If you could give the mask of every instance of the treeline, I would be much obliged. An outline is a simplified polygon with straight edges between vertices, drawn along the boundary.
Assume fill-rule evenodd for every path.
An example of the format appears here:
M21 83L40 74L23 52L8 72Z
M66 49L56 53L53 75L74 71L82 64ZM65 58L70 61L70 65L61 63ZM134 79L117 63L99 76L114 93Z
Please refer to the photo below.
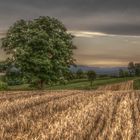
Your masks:
M129 72L130 76L140 76L140 63L129 62L128 67Z
M128 70L119 69L119 77L129 77L140 76L140 63L130 62L129 63L127 69Z
M128 67L126 70L122 69L119 69L118 75L114 75L100 74L96 74L96 72L92 70L86 71L81 70L83 69L78 69L78 70L74 72L70 70L65 73L64 74L65 82L64 80L58 84L66 84L70 81L77 79L87 79L90 83L91 87L92 86L94 81L98 78L102 78L100 79L107 78L122 78L129 77L140 76L140 63L129 62ZM0 65L0 72L6 74L1 76L1 81L3 81L9 85L14 85L27 84L31 84L32 87L34 83L31 82L33 81L28 81L24 76L21 70L22 69L17 68L16 65L5 62L1 62ZM1 85L1 86L5 88L5 85ZM48 84L47 82L46 84ZM52 84L51 82L50 84Z
M2 81L7 83L9 85L18 85L26 83L26 84L29 83L31 84L31 81L28 81L24 75L22 73L21 69L17 68L16 65L8 63L6 61L4 62L0 62L0 72L5 74L0 77L2 77L1 79ZM97 76L96 72L92 70L85 72L81 69L79 69L75 72L71 72L73 71L69 70L65 73L64 74L65 81L63 80L64 81L59 83L61 84L65 84L69 81L76 79L85 79L89 80L90 84L92 85L94 80L95 80Z
M95 71L91 70L90 70L86 72L85 72L81 69L79 69L75 72L73 72L69 70L69 71L65 76L65 77L68 81L76 79L88 79L90 82L92 86L94 80L96 79L97 75Z

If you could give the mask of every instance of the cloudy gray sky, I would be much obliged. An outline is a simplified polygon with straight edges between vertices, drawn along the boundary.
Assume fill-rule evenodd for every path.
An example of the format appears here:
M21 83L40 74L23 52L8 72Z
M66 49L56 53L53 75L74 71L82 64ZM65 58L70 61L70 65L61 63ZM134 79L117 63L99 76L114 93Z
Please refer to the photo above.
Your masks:
M66 26L70 32L76 36L74 42L77 46L78 49L75 52L75 56L78 64L100 66L119 66L126 65L130 61L140 61L140 15L140 0L78 0L0 0L0 35L6 31L10 25L14 23L17 19L31 19L35 18L39 16L50 16L55 17L62 21ZM1 50L1 55L3 54Z

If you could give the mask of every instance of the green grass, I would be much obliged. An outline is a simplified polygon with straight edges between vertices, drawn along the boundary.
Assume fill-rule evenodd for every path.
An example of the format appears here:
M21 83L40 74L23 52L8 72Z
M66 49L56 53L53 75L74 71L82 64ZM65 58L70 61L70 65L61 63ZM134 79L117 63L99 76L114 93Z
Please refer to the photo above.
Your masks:
M134 89L136 90L140 90L140 79L136 79L135 81L134 79Z
M21 84L23 85L10 86L9 85L8 90L35 90L33 88L29 87L29 84Z
M46 87L46 89L56 90L59 89L73 89L82 90L97 89L99 86L104 85L110 84L123 82L126 81L133 79L134 78L112 78L108 79L109 78L105 79L98 79L95 81L94 82L92 87L90 86L90 82L87 80L86 79L82 80L72 81L65 85L61 85L51 86Z
M48 86L46 84L45 89L48 90L85 90L96 89L100 86L110 84L118 83L134 79L133 77L128 77L130 78L101 78L97 79L93 82L93 86L91 88L90 83L87 79L79 79L73 80L64 85L65 84L50 86ZM9 85L9 90L35 90L35 88L28 87L30 86L27 84L22 84L24 85L10 86Z

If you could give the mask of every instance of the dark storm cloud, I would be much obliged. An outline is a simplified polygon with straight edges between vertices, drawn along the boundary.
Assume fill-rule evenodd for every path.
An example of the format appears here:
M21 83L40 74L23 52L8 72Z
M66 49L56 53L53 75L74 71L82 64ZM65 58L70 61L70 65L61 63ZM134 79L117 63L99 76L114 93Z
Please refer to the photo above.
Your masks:
M39 6L47 8L63 8L65 7L69 9L77 11L85 10L87 10L83 12L91 12L103 10L104 11L117 10L121 10L123 11L131 9L138 10L139 10L140 2L139 0L107 0L39 0L41 1L35 0L23 0L25 1L16 0L10 1L12 0L8 0L8 2L13 3L13 2L18 3L20 3L26 5L34 6L38 7Z
M96 31L101 32L99 31L106 33L106 34L110 34L125 35L138 35L139 37L140 33L140 23L139 25L135 24L130 25L128 24L116 24L112 25L108 25L96 26L96 29L93 31ZM91 28L92 30L92 27Z
M62 20L67 27L71 30L81 30L94 31L107 33L112 34L136 35L140 35L140 16L139 18L140 10L140 0L85 0L0 0L0 28L5 28L11 24L16 20L22 18L33 18L37 17L41 15L45 16L46 15L53 16Z

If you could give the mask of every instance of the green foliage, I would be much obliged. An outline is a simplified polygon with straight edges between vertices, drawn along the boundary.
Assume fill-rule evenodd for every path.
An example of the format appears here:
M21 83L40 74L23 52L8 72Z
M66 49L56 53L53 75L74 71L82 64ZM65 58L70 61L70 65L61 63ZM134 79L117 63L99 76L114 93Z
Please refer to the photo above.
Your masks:
M65 74L65 77L68 81L73 80L77 78L76 75L77 74L73 72L69 70L69 72L68 70Z
M0 81L0 90L4 90L8 89L8 87L7 83Z
M38 17L40 18L30 21L21 20L17 22L9 29L5 38L3 38L2 42L2 46L4 50L12 55L11 59L10 57L10 62L15 63L20 69L21 67L22 72L30 82L32 79L36 79L36 80L38 87L42 88L44 82L47 83L61 81L61 79L64 79L64 74L68 69L71 64L73 64L74 60L72 56L73 56L73 49L75 49L75 47L72 42L73 37L71 34L67 33L67 31L65 27L61 22L54 18L46 17Z
M140 76L140 63L136 63L135 66L135 74L136 76Z
M2 73L6 71L7 67L7 65L5 61L1 61L3 62L0 62L0 73Z
M91 83L91 87L93 82L96 78L96 74L95 71L91 70L92 71L88 71L87 74L88 79Z
M135 90L140 90L140 79L136 79L135 81L134 79L134 85L133 85Z
M109 78L109 75L105 74L101 74L97 77L102 78Z
M140 76L140 63L138 63L130 62L128 65L129 72L131 76Z
M76 73L76 77L77 79L81 79L85 77L84 73L82 69L78 69Z
M8 84L8 85L12 86L15 85L19 85L23 83L22 80L22 75L21 70L17 68L13 65L11 66L7 69L6 76L6 80Z
M47 89L56 90L61 89L59 90L65 89L72 90L76 89L74 90L87 90L96 89L100 86L106 85L109 84L113 84L123 82L130 80L132 80L135 78L131 77L127 77L125 78L110 78L106 79L102 78L98 79L95 80L93 85L91 85L93 86L89 85L89 81L86 79L79 79L73 80L69 82L67 83L69 84L64 85L60 85L48 86Z
M124 71L124 73L125 77L129 77L130 76L128 71Z
M0 75L0 81L6 82L6 78L5 73L4 75Z
M129 71L121 69L119 69L119 77L124 78L122 77L127 77L131 76L129 72Z
M126 82L126 81L135 79L135 77L127 77L125 78L98 78L94 81L94 85L90 86L89 83L90 82L86 79L77 79L69 81L68 82L68 83L64 85L65 84L61 84L47 85L45 88L45 89L50 90L63 90L61 89L66 90L87 90L96 89L100 86L106 85L109 84L113 84L122 82ZM9 90L34 90L37 88L32 86L31 86L28 84L24 84L20 85L12 86L8 87Z
M119 77L125 77L125 74L123 69L119 69Z

